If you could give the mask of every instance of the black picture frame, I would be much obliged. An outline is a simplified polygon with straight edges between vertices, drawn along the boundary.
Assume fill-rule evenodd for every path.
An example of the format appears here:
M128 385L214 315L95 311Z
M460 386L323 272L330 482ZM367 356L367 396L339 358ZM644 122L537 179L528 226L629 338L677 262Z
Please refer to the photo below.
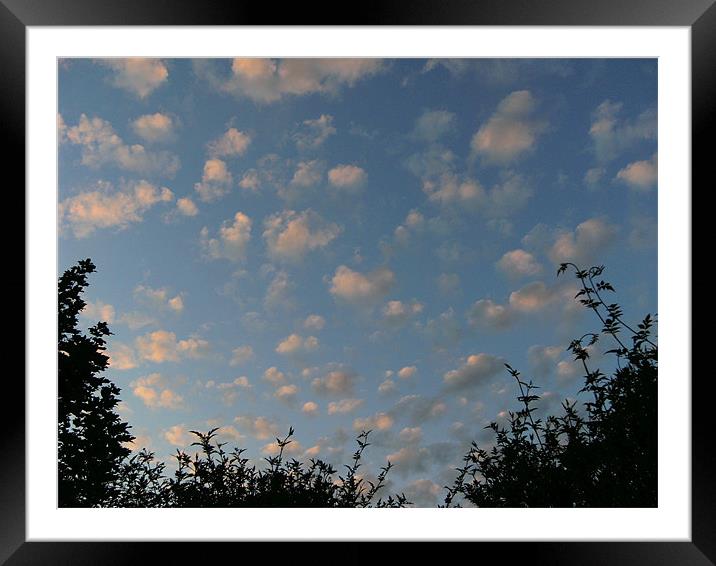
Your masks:
M359 9L344 11L339 2L327 7L316 4L284 4L279 11L268 5L242 2L181 0L121 0L0 0L0 122L7 145L4 153L7 175L15 182L7 182L6 197L25 184L24 168L17 165L25 162L25 34L27 26L180 25L431 25L687 26L691 29L692 67L692 184L704 184L712 159L706 138L714 129L710 110L716 97L716 7L713 0L599 0L560 0L527 2L523 0L402 0L363 3ZM692 379L692 535L690 542L541 542L470 543L454 546L448 552L477 558L472 544L482 545L477 551L482 558L487 550L496 552L502 562L513 563L519 560L556 565L627 564L716 564L716 445L711 420L714 389L712 376L703 374ZM5 371L0 482L0 562L10 565L31 564L119 564L148 562L151 555L184 563L200 558L204 564L227 548L217 544L111 542L25 542L25 430L24 383L11 371ZM363 561L377 558L386 551L383 544L379 550L374 543L348 542L342 552L322 549L319 555L335 560ZM26 304L33 299L25 293L25 280L16 266L14 276L6 277L8 297L24 296ZM14 205L25 210L24 198Z

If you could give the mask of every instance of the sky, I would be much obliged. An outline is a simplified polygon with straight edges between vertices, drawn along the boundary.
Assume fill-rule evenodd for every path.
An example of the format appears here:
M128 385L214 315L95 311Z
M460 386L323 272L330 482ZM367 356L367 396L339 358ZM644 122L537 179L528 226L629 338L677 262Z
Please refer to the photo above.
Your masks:
M571 340L599 328L598 320L575 301L576 278L556 275L560 262L603 266L630 323L657 312L657 63L655 59L61 59L59 65L58 136L58 276L81 259L91 258L98 270L90 277L81 322L85 329L101 319L110 325L108 377L121 388L120 415L131 424L135 450L147 447L172 470L176 449L194 450L190 431L219 427L218 439L243 449L259 467L291 426L297 431L286 455L302 460L319 457L341 470L356 448L356 434L372 429L361 473L371 480L389 460L393 465L383 496L401 491L418 507L441 503L472 440L488 448L493 436L483 427L518 409L516 385L503 366L506 362L539 385L541 414L558 412L563 398L581 401L582 376L566 349ZM594 366L610 368L607 340L593 347Z

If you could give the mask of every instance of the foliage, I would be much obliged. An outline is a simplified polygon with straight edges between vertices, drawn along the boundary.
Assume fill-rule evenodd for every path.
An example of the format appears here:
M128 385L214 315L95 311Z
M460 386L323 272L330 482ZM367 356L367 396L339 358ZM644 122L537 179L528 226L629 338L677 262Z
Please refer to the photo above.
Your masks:
M260 470L243 457L244 450L235 449L229 454L224 449L225 444L214 440L218 427L205 433L190 431L199 439L191 445L201 449L192 457L179 449L175 456L178 466L173 478L164 476L165 464L156 461L153 453L144 450L124 463L110 498L105 505L111 507L370 507L378 491L384 488L387 474L391 467L390 463L381 470L375 483L359 477L360 462L370 431L364 431L357 437L358 447L345 475L333 480L337 470L319 459L311 459L307 465L295 459L285 460L283 454L294 433L292 427L285 438L276 440L279 453L265 459L269 467ZM401 507L410 504L403 494L376 500L375 507Z
M107 336L111 334L105 322L99 322L83 334L77 327L79 314L86 305L81 296L87 284L87 275L96 270L90 259L85 259L63 273L58 282L58 497L60 507L85 507L97 505L108 496L108 486L114 481L121 462L131 452L121 444L133 440L128 423L122 422L114 410L119 401L120 389L101 374L108 367L108 358L104 353Z
M537 419L532 416L541 397L533 393L537 387L530 381L523 381L519 372L506 364L509 374L516 380L520 393L517 399L523 407L509 414L509 427L502 427L493 421L487 428L494 430L495 440L491 450L481 449L474 441L453 485L448 488L444 506L451 506L458 495L480 507L657 507L657 347L651 338L654 319L648 314L635 330L624 321L621 306L603 301L602 294L615 291L612 285L600 279L604 266L582 270L568 262L559 267L558 276L572 267L582 286L575 298L598 317L602 325L600 332L587 334L571 342L568 349L581 364L585 375L584 387L579 392L591 394L592 399L579 408L576 402L563 401L563 415ZM602 336L608 336L615 344L607 353L616 357L616 369L610 377L590 366L589 347L596 345ZM622 338L623 331L630 333L630 341Z

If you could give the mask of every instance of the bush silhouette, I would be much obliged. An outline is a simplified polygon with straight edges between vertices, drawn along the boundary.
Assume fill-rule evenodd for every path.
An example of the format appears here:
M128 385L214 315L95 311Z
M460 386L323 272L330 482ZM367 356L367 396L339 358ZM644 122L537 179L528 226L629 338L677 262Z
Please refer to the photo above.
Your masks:
M650 339L654 320L648 314L635 330L624 321L621 307L615 303L606 303L601 295L615 291L611 284L600 279L604 266L582 270L572 263L563 263L558 270L558 276L571 268L582 285L575 298L595 313L602 325L600 332L587 334L571 342L568 349L581 364L585 374L584 387L579 391L590 394L592 398L579 411L576 402L564 401L562 416L549 416L543 420L532 417L540 397L533 393L537 386L521 379L519 372L506 364L508 372L516 381L520 394L517 399L523 407L509 414L509 427L500 427L494 422L487 426L495 432L494 446L488 452L473 442L445 499L445 506L451 506L458 494L479 507L657 507L657 345ZM614 341L614 348L605 353L616 356L616 369L611 376L590 368L588 347L596 344L603 335ZM631 333L630 340L622 340L622 330Z
M371 507L402 507L410 504L403 494L375 499L379 490L383 489L391 464L382 467L374 483L358 475L370 431L362 431L357 438L358 447L345 475L334 478L337 472L332 466L318 459L311 459L307 465L294 459L286 461L283 456L284 448L292 442L293 427L285 438L277 440L279 455L267 458L268 469L253 467L238 448L227 455L223 444L215 441L217 427L205 433L190 431L199 439L191 445L201 449L193 458L181 450L176 455L178 466L173 478L165 475L165 463L155 460L155 454L144 449L130 457L131 451L122 444L135 439L114 410L119 401L120 389L100 374L108 367L108 357L104 354L107 336L111 335L106 322L98 322L85 336L77 327L79 314L87 304L80 297L88 285L87 275L97 270L89 258L64 272L58 285L58 369L59 391L58 490L60 507Z
M120 389L100 374L108 367L108 358L104 353L107 336L111 334L105 322L99 322L88 330L89 335L83 334L77 327L79 314L86 305L81 296L87 284L87 275L96 270L90 259L85 259L63 273L58 282L58 501L59 507L87 507L98 505L108 497L108 489L116 478L121 462L131 452L121 444L133 440L128 423L122 422L114 410L119 400Z

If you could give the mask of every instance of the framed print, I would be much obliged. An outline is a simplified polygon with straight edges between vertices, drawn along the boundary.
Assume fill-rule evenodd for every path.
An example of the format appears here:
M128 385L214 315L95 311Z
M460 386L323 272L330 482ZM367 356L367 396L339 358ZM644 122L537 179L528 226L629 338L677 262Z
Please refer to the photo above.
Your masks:
M264 16L179 2L171 9L90 4L5 1L0 8L6 80L2 111L16 164L25 144L26 276L26 377L24 389L12 382L9 398L27 400L6 428L1 557L9 563L125 563L179 542L342 542L361 552L377 541L493 542L491 549L550 563L714 563L714 498L707 407L709 381L692 377L691 284L691 172L704 171L712 84L714 8L707 3L593 6L556 3L547 11L504 3L405 6L386 2L354 22L335 24L288 13L266 26ZM101 395L64 388L63 372L86 373ZM53 360L59 277L59 368ZM657 391L657 335L665 342ZM653 385L635 392L630 375ZM185 558L207 552L184 543ZM220 443L247 448L246 452L225 453Z

